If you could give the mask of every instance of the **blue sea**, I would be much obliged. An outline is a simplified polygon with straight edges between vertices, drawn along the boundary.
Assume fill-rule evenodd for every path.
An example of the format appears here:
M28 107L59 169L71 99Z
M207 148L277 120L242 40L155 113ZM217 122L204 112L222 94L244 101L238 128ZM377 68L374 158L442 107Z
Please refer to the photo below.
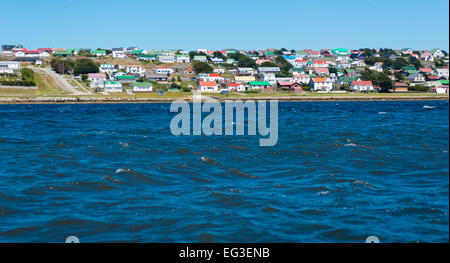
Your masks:
M449 101L377 102L279 102L279 141L274 147L259 147L259 136L173 136L170 131L170 122L175 113L169 113L170 104L78 104L44 105L0 105L0 242L64 242L67 236L77 236L81 242L362 242L369 236L377 236L381 242L449 242Z

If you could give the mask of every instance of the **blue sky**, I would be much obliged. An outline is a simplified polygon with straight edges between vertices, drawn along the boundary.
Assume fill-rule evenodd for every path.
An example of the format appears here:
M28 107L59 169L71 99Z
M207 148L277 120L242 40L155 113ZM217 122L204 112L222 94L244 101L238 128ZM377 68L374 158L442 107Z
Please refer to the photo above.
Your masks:
M2 2L2 23L0 27L0 42L4 44L21 43L27 48L50 47L81 48L104 48L136 46L147 49L171 49L176 48L192 50L197 48L218 49L232 48L243 49L285 48L292 49L314 49L344 47L348 48L379 47L397 48L410 47L416 49L428 49L436 47L449 50L449 0L342 0L338 1L326 0L307 1L303 0L256 1L250 0L209 1L205 0L125 0L23 0Z

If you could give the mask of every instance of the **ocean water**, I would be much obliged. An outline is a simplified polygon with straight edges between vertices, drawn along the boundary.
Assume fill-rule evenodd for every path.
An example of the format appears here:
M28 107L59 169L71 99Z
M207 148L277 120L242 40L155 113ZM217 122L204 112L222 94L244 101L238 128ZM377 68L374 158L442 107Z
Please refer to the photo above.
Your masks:
M169 130L170 120L175 114L169 112L170 104L84 104L62 105L0 105L0 242L64 242L67 236L78 236L81 242L364 242L367 236L375 235L383 242L449 242L449 101L415 101L411 102L305 102L279 103L279 138L276 147L259 147L257 136L173 136Z

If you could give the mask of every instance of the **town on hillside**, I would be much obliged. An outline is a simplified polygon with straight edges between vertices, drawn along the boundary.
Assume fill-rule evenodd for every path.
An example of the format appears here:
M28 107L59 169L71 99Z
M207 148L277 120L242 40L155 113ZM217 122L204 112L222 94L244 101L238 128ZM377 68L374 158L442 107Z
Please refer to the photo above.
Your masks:
M33 86L33 79L23 79L23 68L46 69L59 76L60 80L82 94L141 93L189 92L196 91L225 94L234 93L269 93L273 92L304 93L341 93L364 92L403 93L412 92L449 93L449 55L447 51L439 49L426 50L400 49L371 49L365 48L357 50L342 48L315 50L309 49L299 50L277 49L255 50L240 50L232 49L218 50L198 49L194 51L180 50L146 50L135 47L104 49L93 49L41 48L30 50L19 44L4 44L2 48L0 59L0 87Z

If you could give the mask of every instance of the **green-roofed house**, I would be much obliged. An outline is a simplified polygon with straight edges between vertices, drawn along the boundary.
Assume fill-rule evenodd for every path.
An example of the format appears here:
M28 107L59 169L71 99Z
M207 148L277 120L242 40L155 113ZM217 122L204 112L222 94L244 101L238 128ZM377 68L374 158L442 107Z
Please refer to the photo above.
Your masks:
M60 57L74 56L73 55L71 52L67 51L57 51L53 53L53 56Z
M132 91L136 93L142 93L149 92L153 92L153 84L149 82L136 82L132 84Z
M354 81L360 81L360 78L359 77L355 77L341 76L343 77L339 77L338 83L339 85L346 84L350 84Z
M107 52L106 54L106 50L95 50L91 52L93 53L92 54L98 57L101 57L106 56Z
M350 50L343 48L336 48L338 49L333 49L332 52L337 56L347 56L351 55L351 54Z
M435 58L441 58L445 57L445 54L439 49L431 49L430 52L433 56Z
M249 84L252 90L258 90L263 91L272 87L271 83L267 81L250 81Z
M136 79L134 75L124 75L122 76L117 76L116 80L121 82L122 83L132 83L136 82Z
M406 66L408 67L403 67L403 68L405 71L416 70L416 68L411 66Z
M138 58L138 60L150 61L154 61L158 58L157 57L156 55L144 54L140 54Z

